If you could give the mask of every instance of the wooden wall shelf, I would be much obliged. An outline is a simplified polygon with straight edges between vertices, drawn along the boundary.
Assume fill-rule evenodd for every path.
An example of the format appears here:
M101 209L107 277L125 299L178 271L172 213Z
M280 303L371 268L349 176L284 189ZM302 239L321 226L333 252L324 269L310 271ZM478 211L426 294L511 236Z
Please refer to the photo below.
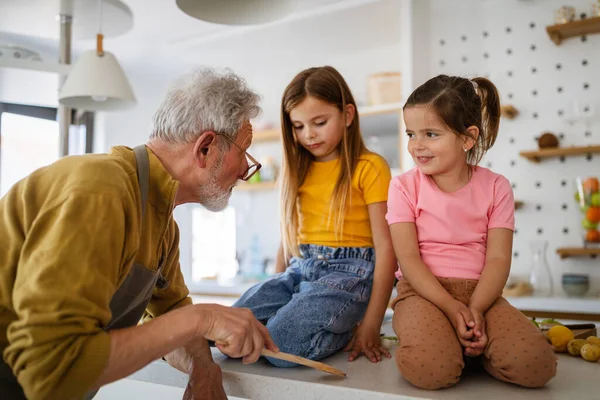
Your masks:
M244 183L237 185L233 190L244 191L267 191L276 189L277 185L276 182L270 181L265 182Z
M391 103L379 105L359 107L359 115L363 117L386 114L398 113L402 113L402 103ZM255 131L253 134L253 143L270 142L280 141L282 136L281 131L278 127L273 129Z
M358 112L360 117L364 117L368 116L386 114L397 113L401 113L403 104L401 103L387 103L389 104L384 104L372 106L364 106L358 107Z
M529 161L536 162L540 162L543 158L548 158L566 156L572 156L589 154L600 153L600 145L593 145L595 146L572 147L563 147L555 148L543 149L532 151L523 151L519 153L522 157L526 157Z
M559 24L545 27L550 38L556 45L560 45L564 40L573 37L596 33L600 33L600 17L589 18L575 21L563 24Z
M600 253L600 248L586 248L580 247L582 248L571 247L573 248L558 248L556 251L559 255L561 259L572 257L585 257L583 256L597 257Z
M277 141L281 140L281 130L279 129L268 129L270 130L265 130L253 132L253 143L264 142Z

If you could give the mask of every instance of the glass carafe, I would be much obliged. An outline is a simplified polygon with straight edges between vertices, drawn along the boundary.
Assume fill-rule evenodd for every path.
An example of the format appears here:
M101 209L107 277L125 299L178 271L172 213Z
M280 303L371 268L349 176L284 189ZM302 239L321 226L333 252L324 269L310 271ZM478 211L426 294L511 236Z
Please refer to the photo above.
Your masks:
M553 284L551 272L546 257L546 253L548 245L548 241L544 240L534 241L530 242L530 247L532 254L532 262L529 281L533 288L534 292L534 296L540 296L549 297L553 295Z

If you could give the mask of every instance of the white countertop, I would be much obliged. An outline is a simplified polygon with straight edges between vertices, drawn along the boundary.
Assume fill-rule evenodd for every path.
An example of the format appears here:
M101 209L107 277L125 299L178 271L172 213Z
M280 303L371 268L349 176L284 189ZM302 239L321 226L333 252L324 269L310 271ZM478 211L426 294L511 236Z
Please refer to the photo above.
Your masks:
M525 389L496 380L484 372L467 372L460 383L452 388L436 391L426 391L415 388L403 379L397 370L394 359L387 359L377 364L373 364L363 357L352 363L347 362L347 353L339 353L323 361L347 373L347 379L341 378L303 367L282 369L271 366L266 360L259 360L256 364L245 365L239 360L229 359L213 348L214 360L221 365L224 373L224 383L227 393L241 398L263 400L280 400L285 399L328 400L341 398L345 400L364 399L410 399L473 400L509 399L514 400L585 399L600 398L598 380L600 376L600 363L592 363L563 354L559 355L558 375L543 389ZM154 363L133 375L132 379L179 387L185 387L188 378L161 361ZM391 333L391 327L388 322L383 328L384 332Z
M505 297L509 302L519 310L540 311L569 312L569 313L594 314L600 315L600 297L589 296L580 298L578 297L546 297L525 296L521 297ZM205 292L211 294L207 295L196 294L192 296L195 303L215 302L227 305L231 305L242 293L255 283L247 283L238 287L220 286L214 283L205 284L203 288Z
M543 311L569 312L587 314L600 314L600 298L594 297L575 298L573 297L533 297L526 296L522 297L507 297L506 299L515 307L520 310Z

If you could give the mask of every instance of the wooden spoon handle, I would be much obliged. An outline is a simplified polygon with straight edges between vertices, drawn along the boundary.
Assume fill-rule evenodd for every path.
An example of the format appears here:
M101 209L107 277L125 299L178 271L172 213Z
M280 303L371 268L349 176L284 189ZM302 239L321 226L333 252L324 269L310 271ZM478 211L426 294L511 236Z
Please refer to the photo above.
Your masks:
M273 352L265 348L261 353L264 356L295 363L299 364L322 371L328 373L343 377L347 377L345 373L333 367L323 363L311 360L294 355L286 353L280 352Z

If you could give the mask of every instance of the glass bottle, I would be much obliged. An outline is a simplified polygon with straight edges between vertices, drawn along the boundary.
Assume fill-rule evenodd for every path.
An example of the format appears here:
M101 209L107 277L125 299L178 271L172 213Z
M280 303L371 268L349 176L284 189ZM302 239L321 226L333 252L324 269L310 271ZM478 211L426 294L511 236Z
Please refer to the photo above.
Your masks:
M534 241L530 242L530 248L532 252L532 263L529 281L533 288L535 296L551 297L554 292L552 277L549 265L546 257L546 253L548 245L548 241L544 240Z

